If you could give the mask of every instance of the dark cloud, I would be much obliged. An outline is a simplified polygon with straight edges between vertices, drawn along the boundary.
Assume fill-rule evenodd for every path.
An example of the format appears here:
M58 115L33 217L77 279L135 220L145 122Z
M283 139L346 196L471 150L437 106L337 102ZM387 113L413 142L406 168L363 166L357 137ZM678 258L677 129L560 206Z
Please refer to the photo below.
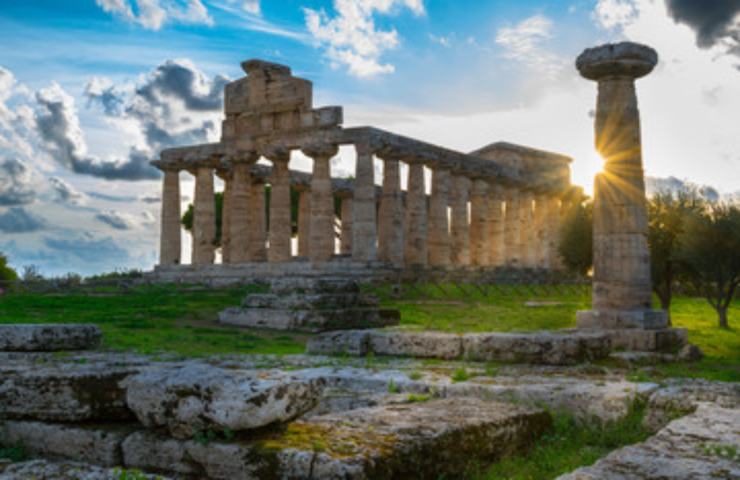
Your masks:
M134 228L135 224L133 220L129 215L111 210L112 211L107 211L101 212L95 215L95 219L110 226L111 227L118 230L129 230Z
M35 191L31 171L29 167L23 162L14 158L7 158L0 160L0 206L14 206L28 204L33 202L35 198Z
M44 229L48 223L42 218L28 211L21 207L11 207L4 213L0 213L0 231L7 233L29 233Z
M70 184L64 180L58 177L50 177L49 182L57 196L57 198L63 202L77 204L82 203L84 199L83 194L77 190Z
M676 22L687 24L696 32L698 45L703 48L708 48L721 43L727 43L730 51L736 54L740 54L740 24L736 21L736 17L740 12L740 0L666 0L669 14Z
M115 202L128 203L136 201L138 197L130 196L125 196L113 195L100 192L92 191L85 192L91 197L102 200L111 202Z
M141 202L149 204L160 203L161 201L161 197L157 196L142 196L138 198Z
M223 104L223 89L230 79L220 74L210 81L189 62L172 60L168 60L157 68L150 75L148 81L136 89L136 95L150 104L168 107L167 101L162 101L168 98L178 99L184 102L186 109L194 111L209 111L220 110Z
M45 237L42 242L47 248L82 261L87 263L116 264L120 265L130 260L130 255L125 249L121 247L110 237L97 239L89 235L85 235L78 238L71 238Z

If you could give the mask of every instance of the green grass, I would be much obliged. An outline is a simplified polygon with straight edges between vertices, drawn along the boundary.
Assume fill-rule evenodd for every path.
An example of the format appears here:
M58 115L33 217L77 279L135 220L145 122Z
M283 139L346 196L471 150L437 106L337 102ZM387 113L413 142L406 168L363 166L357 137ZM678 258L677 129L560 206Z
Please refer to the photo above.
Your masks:
M305 336L292 334L247 330L222 326L217 321L217 313L226 307L237 306L248 292L258 291L256 287L188 291L174 287L140 286L126 292L97 291L93 294L77 293L58 295L23 293L11 293L0 297L0 323L92 323L100 326L103 332L103 348L107 349L151 354L162 352L193 356L236 353L275 354L303 353L305 349Z
M572 416L565 414L555 414L552 428L541 437L528 453L507 458L486 469L481 469L470 476L476 480L547 480L572 471L582 466L590 465L610 452L618 448L645 440L651 434L642 425L644 405L635 405L628 416L616 422L603 425L597 423L585 425L577 423Z

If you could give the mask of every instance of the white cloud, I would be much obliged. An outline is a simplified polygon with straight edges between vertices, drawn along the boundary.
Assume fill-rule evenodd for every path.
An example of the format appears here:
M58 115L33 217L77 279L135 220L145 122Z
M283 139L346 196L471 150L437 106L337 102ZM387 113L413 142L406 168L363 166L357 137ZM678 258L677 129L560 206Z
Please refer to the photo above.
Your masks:
M231 4L240 4L242 10L252 15L260 15L261 11L260 0L227 0Z
M551 39L553 23L549 18L538 14L525 19L513 26L502 27L496 32L495 43L504 48L504 57L519 62L544 74L551 77L556 75L563 67L563 60L543 46L544 42Z
M610 29L622 26L628 23L634 19L637 13L635 6L630 0L599 0L594 9L593 15L599 25L604 28Z
M325 48L325 53L334 69L344 65L352 75L363 77L393 72L396 68L391 64L382 62L381 57L384 52L397 47L400 42L396 29L384 30L376 28L375 14L391 14L404 8L409 9L418 16L425 13L422 0L334 0L335 15L332 17L323 10L319 11L308 8L304 9L307 29L317 43Z
M86 202L86 198L84 194L76 189L76 188L62 178L53 176L48 179L50 184L58 199L64 202L76 205L81 205Z
M160 30L166 22L213 25L213 20L201 0L96 0L97 5L106 12L137 24L147 29Z

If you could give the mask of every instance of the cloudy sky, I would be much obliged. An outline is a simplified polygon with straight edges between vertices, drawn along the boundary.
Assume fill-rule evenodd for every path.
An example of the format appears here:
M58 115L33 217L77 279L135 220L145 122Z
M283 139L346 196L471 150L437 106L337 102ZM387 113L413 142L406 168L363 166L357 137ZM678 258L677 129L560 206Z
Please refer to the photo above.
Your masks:
M591 112L595 101L595 84L578 77L572 63L585 47L626 38L656 47L662 60L654 73L638 83L647 174L712 186L724 194L740 190L740 0L499 0L33 0L3 0L0 9L0 248L14 266L37 265L43 273L56 275L71 271L88 274L122 268L152 268L157 256L160 183L157 172L147 164L162 148L215 140L219 137L223 84L242 75L239 62L253 57L289 64L296 74L314 80L316 104L344 105L346 125L371 125L468 152L494 141L505 140L568 154L574 158L573 180L588 190L601 162L593 151ZM352 172L351 160L347 158L336 163L337 171ZM192 195L192 179L182 174L183 194Z

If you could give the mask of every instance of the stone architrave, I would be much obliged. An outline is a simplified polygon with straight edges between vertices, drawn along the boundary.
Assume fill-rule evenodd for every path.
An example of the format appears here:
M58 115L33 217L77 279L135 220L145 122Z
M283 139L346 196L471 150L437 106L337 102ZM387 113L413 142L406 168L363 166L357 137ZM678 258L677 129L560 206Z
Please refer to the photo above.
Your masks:
M352 251L352 214L353 210L352 205L352 198L348 196L343 196L341 199L341 224L340 247L340 253L343 255L351 255Z
M192 264L199 265L212 264L214 259L216 224L213 171L211 167L198 167L195 172L194 211L193 215L192 236L193 241L192 252Z
M354 260L363 262L374 261L377 257L377 221L376 198L374 178L374 150L367 144L356 144L357 159L356 157L355 184L353 203L353 227L352 256Z
M382 193L380 201L378 225L378 259L399 267L403 265L404 259L403 217L399 161L393 158L382 158L384 163Z
M181 200L180 191L179 170L175 169L164 169L161 215L160 260L160 265L176 265L181 263Z
M489 186L485 180L476 178L473 182L471 194L471 216L470 231L471 261L472 265L480 267L488 265L489 261L490 248L488 230L489 200L488 192Z
M504 200L501 186L495 185L489 185L489 189L488 200L489 204L488 217L488 246L489 250L488 257L488 265L497 267L505 265L504 218L502 209Z
M232 198L233 192L232 171L217 171L217 175L224 181L224 187L222 201L221 232L221 241L222 263L225 264L231 263L231 235L230 235L233 204Z
M408 173L405 228L405 263L406 267L427 265L427 241L428 215L427 198L425 188L424 167L422 163L410 161Z
M267 233L265 189L264 183L254 183L249 186L249 203L252 209L249 225L250 225L249 246L249 261L264 262L267 258L266 245Z
M309 253L310 237L311 211L311 191L303 188L298 190L299 195L298 210L298 256L307 258Z
M467 177L463 175L453 175L453 186L451 202L451 260L452 264L458 266L466 266L470 265L470 229L468 219L468 203L470 194L471 180Z
M511 268L517 268L521 267L521 261L519 243L520 245L520 219L519 215L520 207L519 191L515 189L507 189L505 196L505 237L504 237L506 256L506 265Z
M595 142L597 150L605 160L603 173L596 175L594 187L594 263L592 311L578 312L578 326L582 328L661 328L667 325L666 311L651 309L651 295L650 260L647 242L647 213L642 161L639 112L634 80L650 73L658 61L657 53L651 47L629 42L617 44L609 44L585 50L577 59L576 66L582 76L598 82L598 93L595 117Z
M230 250L229 259L231 263L243 263L250 260L249 244L251 235L250 226L254 214L250 200L251 175L249 163L234 163L232 172L229 221Z
M441 169L433 169L432 174L432 188L429 209L428 254L430 266L445 267L450 265L451 254L448 212L451 179L451 175L449 171Z
M291 259L291 238L292 234L291 227L290 184L290 173L288 167L290 151L276 148L264 154L273 164L272 174L270 180L271 184L269 230L268 262L283 262Z
M313 174L311 180L311 187L309 241L308 251L310 260L316 262L322 262L330 260L335 252L334 225L334 202L332 190L330 171L330 160L338 151L337 146L330 144L309 146L303 150L306 155L313 158Z

